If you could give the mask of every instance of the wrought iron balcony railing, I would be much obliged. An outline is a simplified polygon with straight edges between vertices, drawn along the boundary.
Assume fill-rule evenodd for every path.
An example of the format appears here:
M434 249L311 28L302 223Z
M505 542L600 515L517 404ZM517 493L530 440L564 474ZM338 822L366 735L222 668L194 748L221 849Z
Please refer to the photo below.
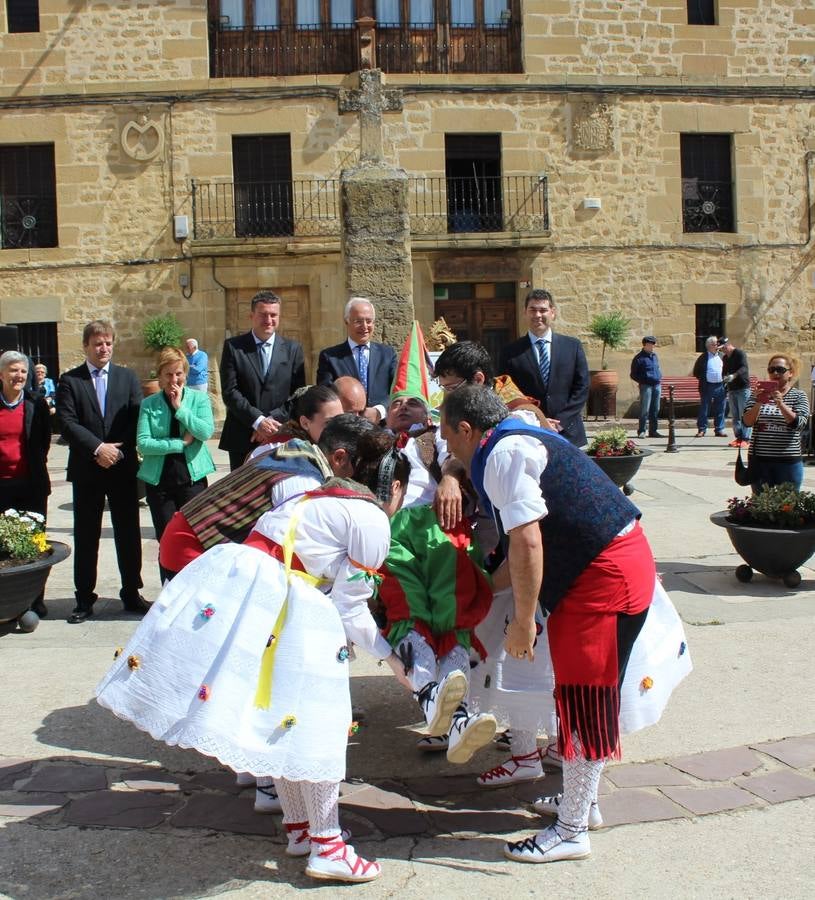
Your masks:
M341 234L339 183L336 179L307 180L241 183L193 181L193 237L199 239L302 236L335 237ZM409 179L408 198L411 233L417 236L443 235L453 233L513 232L541 234L549 231L547 177L527 175L473 178L422 177Z
M246 237L316 236L339 236L341 220L339 204L338 182L334 179L313 179L307 180L241 183L193 181L193 223L195 239Z
M274 27L235 27L212 22L210 28L210 75L215 78L232 77L263 77L312 74L344 74L361 68L360 34L358 24L281 25ZM404 24L399 25L377 24L373 32L376 66L386 73L514 73L522 71L522 50L520 17L495 25L461 25L449 24L420 27Z
M683 202L683 232L688 233L713 232L726 232L731 233L735 231L733 196L733 183L723 181L703 181L693 178L684 178L682 182Z
M56 197L33 194L17 195L0 195L0 248L42 248L58 246Z
M475 232L514 232L539 234L549 232L548 184L546 176L514 175L516 176L449 178L443 176L410 178L409 207L412 233L416 235Z

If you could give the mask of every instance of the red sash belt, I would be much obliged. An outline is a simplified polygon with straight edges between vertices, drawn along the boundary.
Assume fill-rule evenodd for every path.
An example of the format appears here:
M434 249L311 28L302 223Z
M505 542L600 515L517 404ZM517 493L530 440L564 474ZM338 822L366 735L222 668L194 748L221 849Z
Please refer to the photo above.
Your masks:
M249 546L264 552L285 565L284 552L283 547L278 543L256 530L253 530L243 542L244 546ZM305 567L296 554L292 554L291 566L294 570L305 572Z

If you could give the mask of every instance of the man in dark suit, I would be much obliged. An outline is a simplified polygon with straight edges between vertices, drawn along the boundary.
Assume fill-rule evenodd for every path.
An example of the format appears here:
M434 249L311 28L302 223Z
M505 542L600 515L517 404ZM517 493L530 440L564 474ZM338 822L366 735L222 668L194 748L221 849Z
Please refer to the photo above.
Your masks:
M749 447L752 432L752 428L743 425L742 418L751 394L748 359L745 351L739 349L726 337L720 337L718 343L719 349L723 356L723 380L733 423L734 440L728 445L734 447Z
M276 334L280 318L281 298L272 291L262 289L251 300L251 331L226 340L223 347L220 369L222 395L227 411L219 445L220 449L228 451L231 471L241 465L249 452L257 444L269 443L287 417L284 404L294 391L305 385L304 354L299 343Z
M510 376L522 393L538 400L545 415L571 443L579 447L587 443L582 417L582 411L588 397L589 385L588 365L581 342L575 338L554 333L551 327L556 317L556 306L551 294L547 290L536 289L529 292L525 300L525 318L528 324L527 334L504 348L500 361L500 372Z
M67 477L73 486L74 570L76 607L67 622L74 624L83 622L93 615L100 535L105 499L109 506L121 583L120 595L126 611L142 614L150 608L140 593L143 583L141 577L142 553L137 484L136 430L142 394L138 380L132 370L111 363L115 333L112 322L97 319L86 326L82 335L86 361L60 378L56 396L57 413L62 433L69 446Z
M346 305L344 312L347 339L339 344L322 350L319 355L316 380L318 384L331 383L341 376L351 376L359 380L365 389L367 401L366 416L376 422L384 418L396 369L396 353L391 346L371 341L375 326L375 310L370 301L361 297L352 297Z

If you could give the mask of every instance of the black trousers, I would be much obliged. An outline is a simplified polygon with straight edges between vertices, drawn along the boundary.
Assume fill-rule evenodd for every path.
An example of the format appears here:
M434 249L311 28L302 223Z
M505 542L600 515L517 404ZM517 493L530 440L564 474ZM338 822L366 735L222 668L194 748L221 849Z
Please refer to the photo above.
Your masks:
M191 484L172 486L162 486L146 485L146 499L149 507L157 541L160 541L166 527L175 512L179 510L190 500L205 490L208 485L207 479L203 478ZM162 584L171 579L174 573L165 569L159 564L160 577Z
M229 461L230 467L230 471L233 471L241 466L245 461L250 450L258 445L255 445L249 449L237 450L228 450Z
M98 554L105 500L108 504L121 582L120 596L126 603L137 599L143 584L141 577L142 551L137 485L135 476L127 478L111 478L106 470L101 470L96 480L73 481L74 543L74 577L77 608L89 608L96 599L95 587L97 578Z

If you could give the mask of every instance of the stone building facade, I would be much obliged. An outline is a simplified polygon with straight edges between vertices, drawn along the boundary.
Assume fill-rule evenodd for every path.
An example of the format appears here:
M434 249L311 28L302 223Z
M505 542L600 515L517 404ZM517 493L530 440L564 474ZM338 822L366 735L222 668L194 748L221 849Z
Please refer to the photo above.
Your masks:
M341 177L359 162L360 118L339 109L339 92L356 86L360 65L380 67L387 87L401 91L401 111L381 113L383 161L407 176L408 254L414 313L425 326L442 313L461 335L479 338L494 350L523 331L523 297L529 286L547 286L559 303L559 328L585 339L591 365L599 365L600 346L586 331L595 313L621 309L632 321L629 343L606 357L620 375L619 408L625 411L634 396L627 366L644 333L656 334L664 372L686 375L707 331L725 332L760 364L771 348L790 350L810 364L815 353L815 11L810 0L471 0L110 0L104 3L38 0L38 21L21 20L10 2L0 13L0 320L19 324L31 350L62 370L81 359L80 330L94 316L112 316L119 330L118 358L145 373L152 366L139 337L144 318L170 310L210 354L214 374L223 337L248 328L248 299L261 286L276 289L284 299L281 331L302 341L313 370L318 350L340 338L348 283L343 259ZM383 336L397 343L408 317L384 315Z

